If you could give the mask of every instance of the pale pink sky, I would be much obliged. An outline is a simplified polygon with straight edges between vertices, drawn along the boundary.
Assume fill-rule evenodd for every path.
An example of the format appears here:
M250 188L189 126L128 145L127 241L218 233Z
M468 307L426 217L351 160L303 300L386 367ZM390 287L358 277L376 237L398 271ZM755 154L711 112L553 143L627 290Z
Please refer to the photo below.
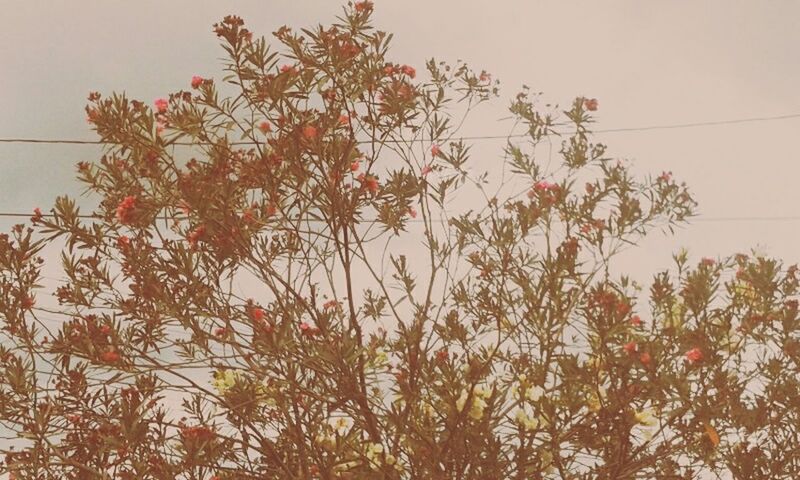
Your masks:
M800 2L690 1L650 2L635 1L572 1L376 0L377 27L395 33L393 59L422 68L425 59L465 60L478 69L485 68L502 81L503 96L494 109L486 109L466 127L464 134L504 134L509 126L498 122L510 98L524 82L553 102L564 104L580 94L599 98L598 128L642 126L800 113L800 69L796 49L800 42ZM140 0L22 1L0 0L4 23L0 35L0 137L93 138L86 125L83 107L88 91L122 91L147 101L186 86L191 75L219 76L219 48L210 26L230 12L242 16L257 34L268 34L283 24L298 27L330 22L341 9L338 1L168 1ZM714 217L797 216L800 192L795 185L800 169L795 141L800 119L690 129L608 134L601 136L615 156L633 160L638 171L657 174L666 169L688 182L700 203L701 214ZM698 257L732 253L763 244L768 252L791 262L800 261L797 247L800 221L697 222L672 238L654 237L626 259L635 274L646 279L655 269L667 267L671 252L686 245ZM29 212L35 205L48 209L57 193L81 191L74 180L74 162L98 158L94 147L0 144L0 210ZM476 149L480 162L496 162L503 142L483 142ZM0 228L7 230L11 220L1 220Z

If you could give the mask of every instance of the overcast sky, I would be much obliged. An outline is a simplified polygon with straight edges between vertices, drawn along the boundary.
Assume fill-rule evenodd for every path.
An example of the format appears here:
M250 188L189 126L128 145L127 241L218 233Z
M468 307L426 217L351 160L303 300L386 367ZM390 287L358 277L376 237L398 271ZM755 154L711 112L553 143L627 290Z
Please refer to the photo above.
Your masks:
M800 64L796 53L800 40L800 2L688 1L568 1L376 0L376 26L396 35L391 58L422 70L425 59L464 60L479 70L484 68L502 81L502 100L471 123L463 134L505 134L509 125L497 121L508 101L525 82L551 102L566 104L577 95L599 99L598 128L636 127L770 116L800 113ZM92 139L83 109L88 91L123 91L146 102L187 86L192 74L219 78L219 48L210 26L229 13L241 15L256 34L268 34L284 24L295 27L330 23L341 8L338 1L186 1L122 0L20 1L0 0L4 20L0 35L0 137L65 138ZM639 173L671 170L677 179L685 179L699 201L701 214L708 217L756 217L799 216L797 180L800 173L796 144L800 118L779 121L599 135L614 156L634 161ZM797 245L800 221L698 221L671 238L653 237L625 258L636 276L645 279L664 266L678 246L687 246L696 257L726 255L758 246L792 263L800 261ZM49 209L56 194L81 192L74 179L74 163L98 158L95 147L0 144L0 210L30 212L36 206ZM484 142L477 151L487 166L498 160L503 143ZM0 228L6 231L12 222L0 219Z

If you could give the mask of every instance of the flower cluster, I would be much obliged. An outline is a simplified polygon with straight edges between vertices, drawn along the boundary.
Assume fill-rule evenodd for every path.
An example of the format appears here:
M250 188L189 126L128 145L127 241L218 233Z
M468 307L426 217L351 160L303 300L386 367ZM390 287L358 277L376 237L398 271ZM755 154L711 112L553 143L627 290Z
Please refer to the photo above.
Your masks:
M474 420L479 420L483 418L485 408L487 407L487 401L491 396L494 390L482 385L475 385L470 392L465 389L462 391L456 402L456 408L458 412L463 412L469 401L469 405L468 416Z

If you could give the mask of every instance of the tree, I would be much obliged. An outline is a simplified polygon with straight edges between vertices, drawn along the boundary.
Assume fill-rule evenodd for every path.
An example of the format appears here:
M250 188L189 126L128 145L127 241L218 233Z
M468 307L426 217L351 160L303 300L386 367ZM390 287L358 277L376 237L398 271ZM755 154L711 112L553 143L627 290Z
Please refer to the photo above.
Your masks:
M474 479L793 478L800 470L799 437L797 268L757 254L691 263L686 252L675 254L675 267L656 274L649 291L611 270L615 256L650 232L683 224L696 210L689 192L668 174L638 179L590 138L595 99L578 98L561 113L525 89L509 106L524 138L508 137L502 168L514 177L499 188L471 167L469 145L457 138L461 116L498 95L498 83L463 64L426 63L428 80L417 81L415 68L388 60L389 35L370 26L371 2L350 3L333 27L275 31L279 52L245 28L242 19L230 15L214 27L228 58L222 83L194 76L190 89L156 101L153 108L122 95L89 95L88 117L107 150L98 163L79 163L79 177L98 204L86 219L71 199L59 197L48 216L36 210L30 224L0 237L2 344L0 351L0 419L13 440L4 440L5 470L14 479ZM65 280L55 291L57 307L42 302L42 248L61 244ZM485 199L480 209L458 208L466 196ZM553 163L542 161L544 147L561 144Z

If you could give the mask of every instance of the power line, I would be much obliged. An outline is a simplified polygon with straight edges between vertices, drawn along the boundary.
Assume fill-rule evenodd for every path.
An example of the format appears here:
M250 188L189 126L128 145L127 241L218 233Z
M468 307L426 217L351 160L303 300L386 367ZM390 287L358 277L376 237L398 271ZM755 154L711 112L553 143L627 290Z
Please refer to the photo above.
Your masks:
M668 124L633 127L624 127L593 130L592 133L614 133L677 129L739 124L800 118L800 112L782 115L756 117L675 124ZM43 144L90 145L104 145L112 143L95 140L61 139L30 138L0 138L0 143ZM484 135L457 137L463 140L484 140L518 138L528 137L528 134L508 134L504 135ZM381 143L409 143L432 142L432 139L418 139L414 140L386 140ZM188 146L194 146L206 144L202 142L172 142L167 145ZM242 141L240 142L231 142L231 145L253 145L261 142ZM567 134L572 133L567 131L557 131L556 134ZM370 140L356 142L360 144L372 143Z

